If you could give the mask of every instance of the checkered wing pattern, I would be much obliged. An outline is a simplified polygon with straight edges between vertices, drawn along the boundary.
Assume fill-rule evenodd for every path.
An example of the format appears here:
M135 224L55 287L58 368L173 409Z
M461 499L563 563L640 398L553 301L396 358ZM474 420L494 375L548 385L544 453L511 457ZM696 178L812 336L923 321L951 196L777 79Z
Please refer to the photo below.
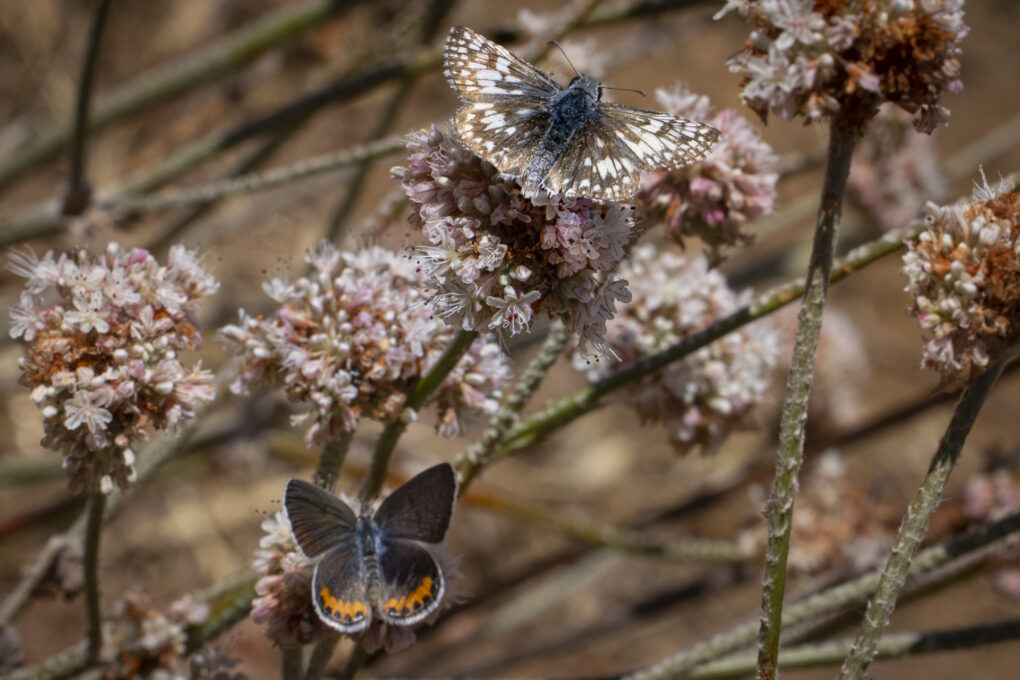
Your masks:
M588 197L603 201L615 201L627 199L639 189L640 172L685 167L703 159L719 136L719 132L710 126L694 121L676 118L665 113L612 104L600 104L598 117L575 133L568 150L559 157L550 170L544 184L551 193Z

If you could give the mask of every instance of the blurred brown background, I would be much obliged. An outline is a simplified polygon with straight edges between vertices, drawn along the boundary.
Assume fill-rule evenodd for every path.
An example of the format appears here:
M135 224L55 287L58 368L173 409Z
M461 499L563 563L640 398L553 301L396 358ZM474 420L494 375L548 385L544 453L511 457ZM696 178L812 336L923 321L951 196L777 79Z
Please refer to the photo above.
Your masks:
M469 498L459 510L448 544L461 559L466 604L408 651L374 662L371 675L576 677L617 673L645 665L758 613L761 569L757 562L738 568L609 555L472 505ZM759 430L735 436L716 457L675 457L662 430L642 427L632 411L613 406L588 416L535 450L487 471L474 491L540 507L565 517L623 528L666 514L648 530L664 540L688 535L730 539L761 521L762 498L768 493L776 406L781 399L781 374L774 403L758 412ZM126 589L144 588L161 604L249 567L262 514L276 510L286 478L309 475L314 458L273 405L276 394L260 407L274 425L254 435L212 441L172 461L117 517L105 533L102 553L103 597L107 609ZM100 193L190 141L256 118L330 81L418 55L429 9L448 3L361 2L299 37L200 87L90 135L87 177ZM937 380L920 369L920 332L903 311L907 303L897 257L890 257L831 290L831 305L860 334L857 356L835 339L824 347L817 401L828 407L811 430L810 453L891 412L928 398ZM221 202L188 226L177 238L201 249L224 287L205 311L205 363L215 368L225 359L214 329L236 317L236 308L266 309L260 285L270 275L300 272L303 251L317 242L347 198L353 170ZM734 15L713 23L716 2L692 5L572 33L563 43L569 53L606 59L605 83L649 91L681 81L719 106L740 108L738 84L723 62L742 46L749 28ZM1017 127L1020 6L1008 0L989 0L966 5L971 34L964 42L962 94L945 97L952 123L933 137L949 183L946 199L968 194L980 160L990 178L1020 169L1020 144L973 145L1003 126ZM91 3L39 0L0 5L0 158L16 153L23 143L72 115ZM25 390L17 385L19 346L0 347L0 592L6 593L48 536L67 527L82 507L69 498L57 455L39 449L40 419ZM143 72L194 52L287 3L282 0L223 1L114 2L98 60L97 97ZM945 401L839 447L853 485L896 520L914 491L950 415ZM325 106L288 136L262 167L280 165L370 140L400 84L390 81L349 100ZM1005 597L982 571L897 611L891 630L946 628L1020 615L1020 599ZM941 537L954 526L962 485L992 448L1015 457L1020 438L1016 409L1020 378L1012 371L998 386L975 426L933 532ZM724 267L741 284L763 288L798 272L813 221L808 217L771 225L751 248L733 254ZM1020 643L876 664L873 678L1016 678ZM110 239L126 245L151 245L188 212L176 210L118 224L99 219L71 221L58 236L32 242L37 252L80 244L98 250ZM84 625L81 602L36 601L18 621L29 664L80 639ZM400 98L388 135L447 120L457 101L440 74L433 70L414 81ZM465 24L483 31L516 28L519 9L548 14L569 2L452 2L426 44L438 45L450 25ZM68 169L63 155L0 192L0 215L58 195ZM471 442L439 440L425 424L412 428L398 449L393 472L403 478ZM245 621L220 641L255 678L277 674L279 658L256 626ZM387 169L404 161L398 153L373 163L343 226L353 234L395 188ZM772 121L762 132L783 158L820 151L827 135L821 126ZM196 167L170 185L193 186L227 175L278 132L250 139ZM583 385L583 377L561 361L533 403L534 409ZM820 191L817 168L781 182L779 210ZM843 235L848 243L874 236L867 214L849 200ZM356 234L348 242L376 241L398 248L412 241L400 216L384 233ZM363 472L378 426L366 422L349 459L348 474ZM21 284L4 271L0 294L9 307ZM237 402L206 429L227 428L243 411ZM515 364L522 367L533 349L525 342L514 348ZM792 598L816 582L804 576L787 591ZM784 673L791 678L832 677L826 670ZM638 95L617 92L617 100L643 106Z

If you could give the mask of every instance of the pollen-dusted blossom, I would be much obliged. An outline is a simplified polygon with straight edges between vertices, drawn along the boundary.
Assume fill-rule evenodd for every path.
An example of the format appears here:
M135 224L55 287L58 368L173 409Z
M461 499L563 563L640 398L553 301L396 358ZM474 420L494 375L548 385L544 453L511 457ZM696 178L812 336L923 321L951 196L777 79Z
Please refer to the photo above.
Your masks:
M183 659L186 652L187 628L202 624L209 615L209 607L189 594L168 606L166 613L152 609L148 597L137 591L128 592L114 607L113 616L105 623L104 640L106 647L104 656L110 665L109 671L112 677L183 677L187 671Z
M777 333L767 321L760 321L735 331L619 392L619 399L635 408L644 421L662 422L669 430L671 440L680 453L699 446L706 452L714 452L732 431L749 426L751 410L766 393L778 349ZM620 358L620 362L589 362L576 353L573 364L594 382L671 346L745 305L751 294L738 295L728 287L722 275L701 257L692 261L650 245L640 245L621 266L620 273L630 284L633 298L607 326L607 342Z
M115 482L123 489L135 478L131 445L151 428L172 430L193 417L197 406L213 400L212 375L198 364L191 368L182 364L178 353L201 347L202 338L193 320L199 299L216 292L219 284L203 270L195 253L179 245L171 248L167 265L160 265L150 253L139 249L127 251L113 243L95 260L82 250L74 256L47 254L40 259L30 252L13 255L9 269L29 280L18 304L11 309L11 337L25 340L29 355L19 360L23 383L32 389L31 397L44 416L44 446L63 452L73 491L98 490L109 494Z
M255 623L266 625L265 635L281 648L292 648L315 642L328 630L315 611L312 598L311 585L315 563L300 552L293 537L291 526L283 510L263 520L261 527L265 533L260 542L260 548L255 551L254 569L259 578L255 587L257 597L252 604L251 617Z
M528 331L535 315L540 312L552 318L567 317L570 327L579 334L582 344L604 353L605 322L614 314L616 303L629 299L626 289L612 272L632 235L632 207L616 204L604 206L585 198L552 198L543 191L527 199L513 180L501 180L497 170L436 128L413 134L408 144L410 165L392 170L399 180L412 205L411 224L421 230L430 245L417 248L424 284L437 291L429 302L438 315L469 330L504 330L514 334Z
M797 510L794 514L790 542L789 565L792 570L809 574L817 574L834 569L859 573L882 566L893 543L899 512L885 499L872 497L851 478L839 453L829 449L821 455L805 478L797 498ZM767 543L767 528L764 523L756 523L755 527L744 532L737 541L749 551L762 551ZM760 508L764 499L754 498L754 507Z
M1007 181L992 189L984 179L970 198L945 207L928 202L926 208L928 227L914 242L908 243L902 271L910 280L905 290L914 298L909 309L930 338L925 343L922 366L940 371L943 386L954 386L967 382L988 363L990 355L1010 336L1015 338L1020 320L1020 196Z
M887 231L904 227L911 220L919 216L919 207L929 200L937 200L945 196L946 180L939 168L939 163L931 136L917 133L909 123L909 116L898 109L884 106L857 142L848 180L848 191L868 212L881 230Z
M389 423L400 417L415 417L404 413L405 392L430 369L449 345L455 332L434 316L418 286L414 264L407 258L378 247L343 253L326 241L305 257L313 272L288 284L276 278L262 287L280 307L269 317L251 316L241 310L239 324L224 327L220 332L229 352L243 357L241 373L230 389L237 394L251 394L268 385L282 385L291 401L308 404L313 410L295 419L314 418L305 436L308 444L321 443L353 430L362 416ZM460 435L472 419L494 413L510 373L509 364L492 336L479 337L431 397L440 406L438 431L445 436Z
M681 242L685 236L698 236L708 246L710 259L718 261L722 247L750 243L754 237L743 230L747 223L772 211L776 193L776 157L772 149L749 124L731 108L712 115L708 98L694 94L679 86L672 91L656 90L656 97L666 111L674 116L705 122L720 131L720 138L703 161L687 168L643 175L641 189L635 200L647 218L666 220L672 237Z
M799 0L729 0L717 18L735 9L755 26L744 51L730 61L730 69L744 78L743 100L765 120L769 109L787 121L800 114L811 120L840 111L845 120L859 128L870 119L881 102L891 102L911 114L918 131L930 132L945 120L949 112L939 103L942 91L961 92L959 44L969 30L963 22L962 0L829 1Z

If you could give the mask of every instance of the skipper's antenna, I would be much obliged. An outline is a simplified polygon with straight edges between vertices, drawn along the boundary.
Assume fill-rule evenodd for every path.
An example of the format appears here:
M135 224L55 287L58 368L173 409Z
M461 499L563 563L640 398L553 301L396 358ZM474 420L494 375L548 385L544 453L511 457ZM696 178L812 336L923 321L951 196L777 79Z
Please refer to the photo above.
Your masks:
M561 52L568 63L575 72L578 77L582 75L574 66L567 55L565 51L562 47L559 42L555 40L551 40L548 44L555 46Z
M602 85L600 89L607 90L611 90L628 91L632 92L637 93L644 97L647 97L647 95L643 90L637 89L628 88L610 87Z

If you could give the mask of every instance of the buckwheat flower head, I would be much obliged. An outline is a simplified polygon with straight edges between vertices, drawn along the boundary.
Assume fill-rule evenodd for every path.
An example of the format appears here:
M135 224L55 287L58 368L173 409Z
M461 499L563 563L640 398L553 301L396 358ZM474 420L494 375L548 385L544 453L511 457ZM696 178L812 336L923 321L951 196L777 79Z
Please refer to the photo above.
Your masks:
M658 89L655 95L663 108L672 115L705 122L720 131L720 138L703 161L687 168L643 175L641 189L635 200L645 216L654 219L665 219L673 238L682 243L684 236L698 236L706 243L710 260L719 261L722 247L750 243L754 237L743 230L747 223L772 211L776 193L776 157L772 149L748 123L731 108L712 115L708 97L693 94L680 85L670 91Z
M729 0L716 19L734 9L754 25L745 50L729 61L730 69L744 78L743 100L765 120L769 110L787 120L801 114L811 121L837 112L859 129L874 115L877 105L889 101L913 115L914 124L921 132L930 132L947 118L949 112L939 103L942 91L961 92L959 44L970 29L963 23L962 0L881 0L816 2L812 0Z
M313 272L288 284L277 280L264 285L264 291L281 306L270 316L251 316L241 310L239 324L224 327L220 332L229 352L244 358L240 375L230 389L237 394L253 394L263 387L282 385L290 401L307 403L312 411L296 418L295 423L310 417L313 421L305 436L309 445L352 431L362 416L389 423L404 416L405 392L436 363L453 338L454 331L434 316L417 284L419 278L410 259L376 246L353 252L341 252L325 241L305 257ZM510 373L508 362L491 335L478 338L432 396L432 402L439 405L439 432L445 436L460 435L474 419L494 413Z
M682 453L699 446L706 452L714 452L732 431L749 426L751 411L766 392L778 350L777 335L770 323L758 321L726 336L619 392L619 399L635 408L644 421L663 422L676 449ZM586 372L590 381L604 379L614 372L668 348L746 304L750 294L737 295L727 285L722 275L701 257L692 261L650 245L639 245L622 265L619 273L629 281L633 297L607 325L607 342L620 358L620 365L588 362L579 353L574 356L575 368Z
M410 164L392 171L413 205L409 223L421 231L430 245L416 248L424 284L435 291L430 303L437 315L466 329L508 331L511 335L527 332L536 313L541 312L552 318L565 317L580 337L582 346L605 352L604 329L618 302L628 299L627 290L612 272L622 255L633 231L632 206L613 204L604 206L584 198L554 198L542 191L527 199L514 181L501 179L497 170L435 127L413 134L408 144Z
M886 231L901 228L918 215L919 207L929 200L938 200L944 196L947 182L940 170L932 138L914 131L909 123L909 116L898 109L882 106L878 115L857 142L848 180L848 190L876 221L879 228Z
M956 386L967 382L988 363L990 354L1010 336L1015 336L1020 318L1020 197L1008 181L991 188L983 177L971 199L944 206L929 202L925 207L928 225L915 242L908 242L902 272L909 278L905 290L914 298L908 311L915 316L928 337L924 347L922 366L939 371L942 386Z
M261 527L265 533L255 554L253 567L259 578L255 587L257 597L252 604L251 618L256 624L266 624L265 635L282 648L292 648L315 642L323 636L327 629L314 610L311 587L315 562L305 557L297 547L286 513L281 510L263 520Z
M125 489L134 479L134 455L130 446L150 429L173 429L192 418L198 405L213 401L212 374L199 365L185 366L178 356L181 351L201 348L202 338L193 321L199 299L216 292L219 284L203 270L195 253L179 245L171 248L167 264L161 266L150 253L139 249L126 251L113 242L97 259L80 250L75 256L47 254L40 259L30 252L13 255L9 268L28 281L19 303L11 309L11 337L26 341L29 354L19 361L22 377L44 419L44 446L63 452L72 490L99 490L109 494L115 483Z
M135 677L140 675L160 677L186 677L187 667L183 660L186 652L187 628L202 624L208 616L210 608L189 594L171 604L165 612L152 609L148 597L137 591L128 592L113 608L113 617L106 623L105 637L107 648L103 653L111 665L111 674L115 677Z

